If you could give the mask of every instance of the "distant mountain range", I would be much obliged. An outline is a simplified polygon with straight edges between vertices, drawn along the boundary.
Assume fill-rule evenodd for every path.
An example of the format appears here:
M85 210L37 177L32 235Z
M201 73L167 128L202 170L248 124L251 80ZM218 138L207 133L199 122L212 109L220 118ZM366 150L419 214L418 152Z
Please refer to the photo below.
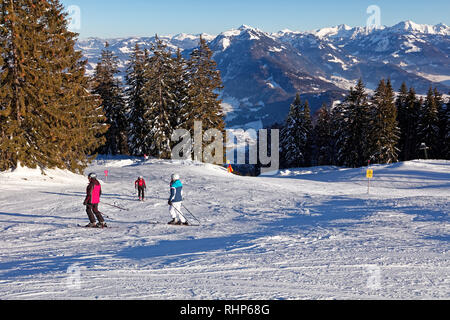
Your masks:
M390 78L395 89L399 89L402 82L415 88L418 93L425 94L430 86L436 87L443 93L450 93L450 27L443 24L433 25L422 25L407 20L391 27L376 28L339 26L303 32L284 30L277 33L269 33L244 25L237 29L230 30L215 36L205 34L201 36L208 41L222 75L224 86L222 96L227 114L227 125L231 127L235 126L256 128L284 120L294 96L299 91L303 99L308 99L314 113L323 103L331 103L341 100L350 87L355 85L357 79L362 78L368 89L375 89L379 80L383 78ZM105 39L91 38L78 41L77 46L89 61L88 72L92 73L107 40L110 45L110 49L118 56L122 73L126 68L127 62L136 42L143 48L150 48L156 37ZM200 35L179 34L174 36L160 36L172 49L181 48L186 55L197 46Z

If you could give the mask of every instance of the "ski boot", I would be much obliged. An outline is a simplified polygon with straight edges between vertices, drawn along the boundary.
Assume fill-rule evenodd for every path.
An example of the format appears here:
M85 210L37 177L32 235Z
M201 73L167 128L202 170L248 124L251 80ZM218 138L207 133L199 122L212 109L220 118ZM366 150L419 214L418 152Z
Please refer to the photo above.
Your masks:
M101 222L100 224L100 222L96 224L96 227L100 229L108 228L107 224L105 222Z
M97 228L97 224L93 223L89 223L89 224L84 227L86 228Z

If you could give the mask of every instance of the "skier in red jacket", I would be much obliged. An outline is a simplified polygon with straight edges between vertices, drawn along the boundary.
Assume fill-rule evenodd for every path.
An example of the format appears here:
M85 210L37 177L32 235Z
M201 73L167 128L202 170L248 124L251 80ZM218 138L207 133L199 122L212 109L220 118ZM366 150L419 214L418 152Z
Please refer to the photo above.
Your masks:
M86 211L89 218L90 222L86 227L91 228L107 228L106 224L103 218L103 214L98 210L98 206L100 202L101 193L102 193L100 184L95 173L91 173L88 177L89 181L89 184L86 191L86 197L83 204L86 206ZM98 221L96 224L96 217Z
M141 175L135 182L135 189L139 190L138 191L139 201L144 201L145 199L145 191L147 187L146 188L146 183L143 177Z

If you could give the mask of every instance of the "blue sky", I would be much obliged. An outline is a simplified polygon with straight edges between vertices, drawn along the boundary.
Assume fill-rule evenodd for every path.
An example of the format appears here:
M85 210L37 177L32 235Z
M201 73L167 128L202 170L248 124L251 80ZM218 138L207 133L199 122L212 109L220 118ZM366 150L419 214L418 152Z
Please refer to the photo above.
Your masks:
M202 33L217 34L244 24L261 29L268 32L276 32L286 28L297 31L302 31L343 24L354 26L364 26L369 16L366 9L372 5L379 6L381 14L381 24L389 26L405 20L411 20L417 23L428 24L444 23L450 26L450 0L433 0L429 1L403 0L348 0L334 1L330 0L314 1L286 0L228 0L224 1L206 0L127 0L64 0L60 2L67 7L76 5L80 10L80 29L74 30L79 33L81 38L92 37L108 38L113 37L144 36L177 34L182 32L195 34Z

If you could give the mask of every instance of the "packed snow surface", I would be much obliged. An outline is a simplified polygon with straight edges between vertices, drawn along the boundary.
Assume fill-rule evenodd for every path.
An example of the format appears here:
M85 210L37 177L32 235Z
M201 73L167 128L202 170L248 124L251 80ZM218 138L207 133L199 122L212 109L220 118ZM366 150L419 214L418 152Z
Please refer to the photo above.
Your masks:
M100 206L111 229L85 229L76 226L88 222L83 203L87 179L64 171L47 171L45 176L28 169L0 173L0 299L318 299L450 299L449 225L450 161L415 161L375 167L369 195L365 170L328 167L283 170L278 175L267 177L244 177L228 174L224 168L187 161L169 161L114 158L96 160L85 172L97 172L102 181L104 202ZM173 227L165 224L170 220L167 203L171 173L179 173L184 184L185 206L202 222L200 227ZM139 175L144 175L148 186L146 202L138 202L133 183ZM188 212L184 211L191 223L197 222ZM130 209L124 212L106 203ZM109 171L108 180L102 175L105 170ZM163 222L155 225L151 221Z

